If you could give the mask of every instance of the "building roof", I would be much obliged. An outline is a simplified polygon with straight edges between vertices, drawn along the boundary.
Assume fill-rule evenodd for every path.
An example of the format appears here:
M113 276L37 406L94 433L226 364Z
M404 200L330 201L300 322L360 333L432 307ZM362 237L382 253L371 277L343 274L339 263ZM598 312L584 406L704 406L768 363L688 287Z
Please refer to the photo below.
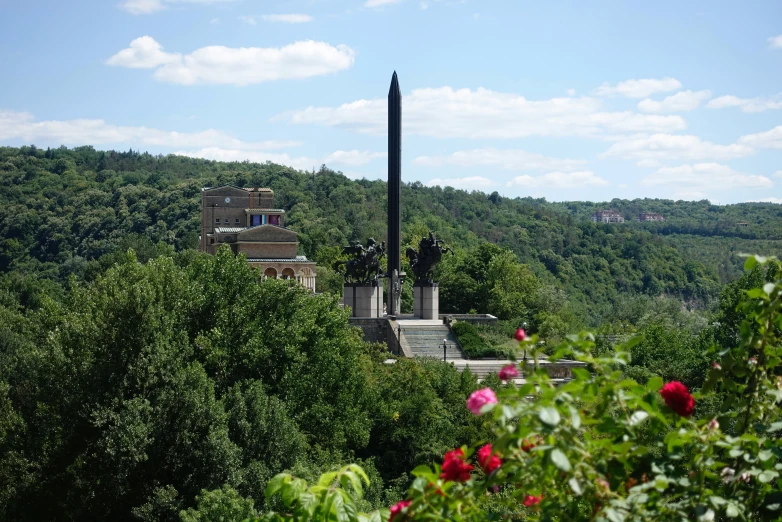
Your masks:
M269 188L259 188L261 187L255 188L239 187L232 185L221 185L214 187L202 187L201 190L202 192L205 191L222 188L233 188L238 190L242 190L248 192L264 192L273 193L273 190Z
M244 211L250 213L277 213L284 214L285 210L284 209L262 208L248 208Z
M248 258L247 261L250 262L270 262L293 263L314 263L314 261L309 260L304 256L297 256L294 258Z
M270 224L266 224L256 225L248 227L215 227L215 233L237 233L257 228L264 227L273 227L289 231L294 232L293 230L283 226Z

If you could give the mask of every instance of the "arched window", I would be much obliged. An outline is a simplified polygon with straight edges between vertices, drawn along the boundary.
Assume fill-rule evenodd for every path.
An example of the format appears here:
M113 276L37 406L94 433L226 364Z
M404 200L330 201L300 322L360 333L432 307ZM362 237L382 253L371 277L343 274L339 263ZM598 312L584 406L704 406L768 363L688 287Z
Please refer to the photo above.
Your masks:
M277 273L276 269L272 267L268 267L264 272L264 277L267 278L271 278L276 279L277 277Z
M289 267L288 268L284 268L282 272L282 279L294 279L295 277L295 273L293 269Z

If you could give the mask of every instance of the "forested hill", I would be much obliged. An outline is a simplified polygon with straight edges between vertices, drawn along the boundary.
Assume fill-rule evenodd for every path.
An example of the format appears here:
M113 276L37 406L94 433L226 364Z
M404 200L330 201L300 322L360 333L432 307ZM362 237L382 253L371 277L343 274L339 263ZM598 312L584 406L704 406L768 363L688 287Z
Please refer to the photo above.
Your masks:
M318 172L302 172L275 164L227 163L173 156L157 156L136 152L97 151L91 147L44 149L28 147L0 149L0 271L32 275L62 282L71 274L83 278L96 271L98 258L133 246L143 260L167 249L181 250L195 248L198 238L201 187L224 184L272 187L277 205L287 211L287 225L300 233L301 252L329 267L337 247L352 239L385 238L386 183L381 181L351 180L324 167ZM445 273L460 267L467 271L479 245L487 241L512 250L543 283L565 290L569 299L588 309L611 306L623 294L667 295L698 303L716 296L722 280L737 274L741 261L718 242L727 238L735 248L765 254L780 254L779 241L750 242L749 237L776 237L782 229L782 206L749 204L720 207L701 202L693 203L654 200L612 201L609 206L628 214L641 210L662 212L670 219L664 224L595 225L587 217L598 205L583 203L556 204L529 198L503 198L498 195L427 186L417 182L403 185L403 238L410 243L430 229L457 248L458 254L441 265ZM746 231L713 225L731 222L739 217L754 224Z

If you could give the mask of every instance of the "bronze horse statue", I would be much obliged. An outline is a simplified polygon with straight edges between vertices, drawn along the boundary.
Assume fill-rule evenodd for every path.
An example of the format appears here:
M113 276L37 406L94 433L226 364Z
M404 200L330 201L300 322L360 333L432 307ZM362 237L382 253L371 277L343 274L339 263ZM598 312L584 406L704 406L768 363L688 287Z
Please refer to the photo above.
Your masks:
M443 241L436 239L434 233L430 231L428 237L423 237L419 243L419 250L408 247L406 251L406 255L410 262L411 268L416 277L415 283L432 283L434 275L433 269L435 265L441 262L443 254L449 252L453 255L453 250L449 247L442 246Z
M345 282L349 284L367 284L375 281L384 275L380 262L381 258L385 255L385 241L377 246L373 238L369 238L366 249L356 240L349 245L342 248L342 254L352 257L346 261L339 261L334 264L334 270L338 272L342 273L341 266L345 266L344 273Z

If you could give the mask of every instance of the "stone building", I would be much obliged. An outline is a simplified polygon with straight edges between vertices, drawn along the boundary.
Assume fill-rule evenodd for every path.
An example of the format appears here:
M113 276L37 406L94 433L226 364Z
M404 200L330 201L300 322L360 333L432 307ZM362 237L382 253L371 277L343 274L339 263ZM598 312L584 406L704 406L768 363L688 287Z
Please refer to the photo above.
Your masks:
M623 216L617 212L613 210L598 210L591 216L591 220L596 223L623 223L625 220Z
M241 188L230 186L222 186L202 189L201 235L199 241L199 250L213 255L221 245L228 244L235 255L245 254L250 265L260 270L265 277L288 279L295 279L311 291L315 292L316 264L303 256L297 255L297 233L284 226L284 209L273 208L274 193L269 188Z
M664 222L665 218L662 214L650 212L643 212L639 214L638 221L643 222Z

